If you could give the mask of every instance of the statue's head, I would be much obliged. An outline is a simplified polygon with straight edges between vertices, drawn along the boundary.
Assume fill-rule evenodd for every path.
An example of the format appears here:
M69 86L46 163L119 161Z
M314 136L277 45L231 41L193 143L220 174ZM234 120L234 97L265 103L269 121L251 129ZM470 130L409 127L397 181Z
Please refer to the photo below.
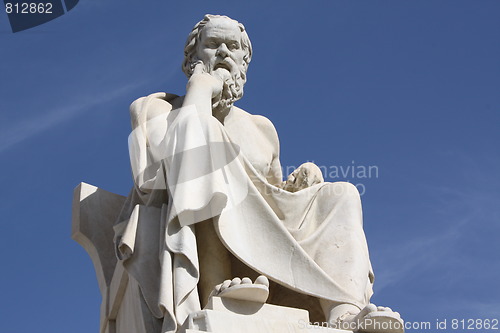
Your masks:
M220 77L224 82L224 86L221 103L230 105L243 96L243 86L246 81L246 72L252 56L252 47L244 26L240 23L226 16L212 15L207 14L202 21L198 22L189 35L187 39L184 51L185 56L182 67L184 72L188 78L192 75L195 65L201 61L204 65L206 72Z

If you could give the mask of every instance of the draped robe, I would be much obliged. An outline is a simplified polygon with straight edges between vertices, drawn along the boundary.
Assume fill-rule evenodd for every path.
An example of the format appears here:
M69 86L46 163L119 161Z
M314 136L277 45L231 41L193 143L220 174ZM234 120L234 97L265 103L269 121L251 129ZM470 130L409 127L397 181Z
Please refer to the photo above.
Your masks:
M245 150L233 141L222 124L212 116L199 113L193 105L173 110L169 102L178 96L160 93L136 100L131 106L134 130L129 138L129 149L135 185L115 226L117 253L128 273L138 281L142 295L154 317L163 319L163 332L175 332L189 314L200 309L200 301L197 288L200 270L194 229L197 223L211 219L222 243L238 260L282 286L299 293L335 302L352 304L361 309L368 303L372 293L373 275L362 225L362 210L358 191L351 183L339 182L318 184L294 193L288 192L268 183L265 175L267 162L246 159ZM165 110L152 118L147 117L152 105L159 102Z

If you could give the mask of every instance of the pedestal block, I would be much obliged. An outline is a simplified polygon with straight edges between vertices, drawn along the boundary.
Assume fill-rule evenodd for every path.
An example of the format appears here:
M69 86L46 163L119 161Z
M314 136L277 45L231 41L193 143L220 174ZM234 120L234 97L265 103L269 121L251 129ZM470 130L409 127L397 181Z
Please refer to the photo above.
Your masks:
M251 302L217 297L212 297L207 306L204 310L191 314L180 331L184 333L268 333L351 333L351 331L339 330L310 324L308 311L300 309Z

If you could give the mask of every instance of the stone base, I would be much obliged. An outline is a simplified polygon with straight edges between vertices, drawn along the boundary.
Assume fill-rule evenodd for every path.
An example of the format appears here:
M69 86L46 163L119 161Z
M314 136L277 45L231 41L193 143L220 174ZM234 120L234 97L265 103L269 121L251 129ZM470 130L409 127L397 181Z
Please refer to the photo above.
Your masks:
M218 297L212 297L207 306L204 310L191 314L186 321L180 332L191 333L203 333L207 332L216 333L316 333L352 333L351 331L347 331L312 325L309 324L309 316L308 311L304 310L251 302Z
M73 205L72 237L83 246L90 256L94 265L102 297L100 333L146 333L161 332L162 320L154 318L142 297L137 281L128 275L121 262L117 261L114 250L114 233L113 226L126 198L103 190L88 184L82 183L75 189ZM177 333L323 333L353 333L350 331L340 330L318 326L309 325L309 313L305 310L219 297L212 297L204 310L192 313Z

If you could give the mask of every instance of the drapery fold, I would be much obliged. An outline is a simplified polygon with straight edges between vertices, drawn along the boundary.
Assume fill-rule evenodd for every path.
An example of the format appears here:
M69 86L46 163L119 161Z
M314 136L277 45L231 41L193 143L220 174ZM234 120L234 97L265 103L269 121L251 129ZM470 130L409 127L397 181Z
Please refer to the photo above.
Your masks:
M220 122L210 115L200 114L194 106L172 110L165 94L158 93L134 102L138 124L129 139L130 155L135 185L115 229L118 253L128 271L139 283L143 295L152 313L158 318L164 317L164 332L174 332L190 313L200 309L197 285L199 278L199 267L194 228L198 222L213 218L216 230L222 242L237 258L256 271L284 286L301 293L337 302L349 303L361 308L367 304L372 293L372 273L362 223L361 203L357 189L349 183L322 183L295 193L288 192L269 184L264 176L247 160L237 144L233 142ZM164 104L165 112L149 120L146 116L153 99Z

